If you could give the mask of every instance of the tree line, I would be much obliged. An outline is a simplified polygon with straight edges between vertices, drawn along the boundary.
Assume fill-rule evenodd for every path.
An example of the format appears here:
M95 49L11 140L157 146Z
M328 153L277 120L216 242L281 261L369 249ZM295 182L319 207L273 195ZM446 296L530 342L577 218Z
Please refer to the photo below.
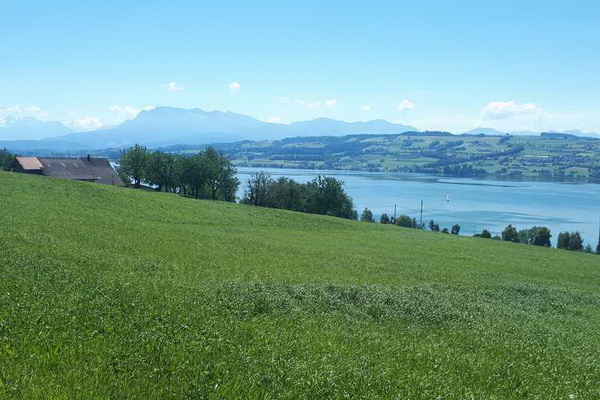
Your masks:
M158 191L172 192L197 198L235 202L236 198L236 192L240 183L236 176L237 171L233 165L222 153L218 153L214 148L208 147L194 156L187 156L159 151L150 152L145 146L135 145L122 151L119 157L117 171L124 182L128 182L136 188L146 185Z
M472 236L478 237L544 247L551 247L551 242L552 234L549 228L542 226L535 226L528 228L519 230L510 224L502 231L501 235L493 235L488 229L483 229L481 233L477 233ZM581 251L593 254L594 250L590 244L585 245L579 231L574 232L562 232L558 235L556 248L571 251ZM379 223L384 224L392 224L404 227L416 229L426 229L425 224L420 225L415 218L407 215L401 215L396 218L390 217L384 212L380 217ZM430 220L428 225L429 231L458 235L461 228L457 223L450 228L441 228L434 220ZM376 222L372 212L366 207L361 214L360 220L364 222ZM600 237L595 250L595 254L600 254Z
M331 177L319 176L306 183L299 183L289 178L283 177L275 179L265 172L258 172L252 174L248 180L245 193L240 203L263 207L269 207L316 214L327 215L356 220L357 216L352 199L345 191L343 187L343 181Z
M383 213L380 217L379 223L384 224L390 224L413 229L425 229L425 225L421 225L417 223L416 218L403 214L395 218L390 216L386 213ZM429 229L434 232L438 232L456 235L460 233L461 226L457 224L452 226L450 230L447 228L440 228L438 224L431 220L429 223ZM376 222L371 211L367 207L362 212L360 220L363 222Z
M518 229L510 224L502 231L500 236L493 236L489 231L485 229L480 233L473 236L499 240L530 245L546 247L551 247L551 242L552 234L549 228L542 226L533 226L532 228L517 230ZM556 248L571 251L581 251L589 253L595 252L590 244L585 245L579 231L574 232L562 232L558 235ZM600 239L596 248L596 253L600 255Z

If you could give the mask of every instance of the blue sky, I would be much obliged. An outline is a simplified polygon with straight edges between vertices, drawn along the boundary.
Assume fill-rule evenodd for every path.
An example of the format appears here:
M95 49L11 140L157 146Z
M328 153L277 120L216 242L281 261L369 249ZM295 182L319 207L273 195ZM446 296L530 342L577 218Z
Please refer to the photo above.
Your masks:
M239 112L264 120L288 122L325 116L350 121L382 118L427 129L443 129L460 132L483 125L508 131L517 130L577 129L600 132L600 1L461 1L208 1L4 1L0 10L0 124L10 116L33 116L47 120L58 120L80 129L116 124L134 116L142 108L162 105Z

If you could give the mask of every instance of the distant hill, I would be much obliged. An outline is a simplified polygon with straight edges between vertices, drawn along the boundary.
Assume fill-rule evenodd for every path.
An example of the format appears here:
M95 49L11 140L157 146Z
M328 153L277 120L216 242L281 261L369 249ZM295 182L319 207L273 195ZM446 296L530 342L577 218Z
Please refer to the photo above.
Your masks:
M599 133L589 132L582 132L581 130L575 129L571 129L573 130L566 130L561 132L551 131L545 133L559 133L576 136L579 137L583 137L600 138L600 134Z
M543 138L564 139L586 139L579 136L573 134L561 132L542 132L539 136Z
M507 133L495 129L493 128L487 128L483 127L481 128L476 128L464 133L464 134L469 135L479 135L481 134L491 136L504 135Z

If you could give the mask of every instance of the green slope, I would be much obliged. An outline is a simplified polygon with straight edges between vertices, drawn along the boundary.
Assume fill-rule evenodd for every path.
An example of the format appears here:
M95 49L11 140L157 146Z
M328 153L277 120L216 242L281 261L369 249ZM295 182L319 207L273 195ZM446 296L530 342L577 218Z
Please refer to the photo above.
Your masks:
M0 172L0 398L391 398L600 398L600 257L475 238L459 237L297 213L181 198L177 196Z

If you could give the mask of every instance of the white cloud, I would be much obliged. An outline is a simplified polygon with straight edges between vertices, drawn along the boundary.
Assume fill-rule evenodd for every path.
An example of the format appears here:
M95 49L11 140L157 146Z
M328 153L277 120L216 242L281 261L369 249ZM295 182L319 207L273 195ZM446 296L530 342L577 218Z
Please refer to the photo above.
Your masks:
M551 130L556 130L560 131L575 128L582 129L583 125L590 122L589 115L578 113L547 112L540 106L533 103L525 103L521 104L515 101L495 101L489 103L482 108L478 118L473 124L474 127L491 127L504 132L509 132L530 131L539 132Z
M367 112L371 110L371 105L367 104L365 104L361 106L361 110L365 112Z
M98 129L104 126L98 118L96 118L89 116L84 116L81 118L66 124L68 124L73 128L78 131L89 131Z
M172 92L176 92L183 91L184 89L184 88L175 82L173 81L170 82L162 86L168 90L166 91Z
M154 106L146 106L139 109L129 105L121 106L115 104L108 109L117 115L118 121L121 121L134 118L143 110L147 111L151 110L155 108Z
M277 116L269 117L267 121L271 123L282 123L282 118Z
M503 119L526 115L531 116L541 116L544 114L542 108L532 103L526 103L521 105L514 101L503 102L499 101L494 101L485 106L482 111L483 117L490 119Z
M323 103L320 101L309 102L304 100L298 100L296 101L298 105L311 109L320 109Z
M141 110L128 105L122 106L118 105L114 105L109 108L109 110L116 114L120 117L124 119L129 119L133 118L137 116Z
M325 108L332 108L338 105L339 103L340 102L334 99L328 99L330 100L322 101L314 101L296 100L296 104L301 105L299 106L305 107L312 110L322 110Z
M287 97L279 97L278 101L281 103L288 104L290 101L291 100Z
M239 82L235 81L233 82L232 82L228 85L229 89L232 93L235 93L239 91L242 87L242 86Z
M0 118L0 126L2 126L6 125L6 120L2 118Z
M0 117L4 116L17 118L32 117L43 119L49 117L49 113L37 106L27 105L20 105L16 104L5 108L0 108Z
M402 101L401 101L398 106L397 109L399 111L407 111L412 110L415 106L415 104L411 101L407 99L406 99Z

